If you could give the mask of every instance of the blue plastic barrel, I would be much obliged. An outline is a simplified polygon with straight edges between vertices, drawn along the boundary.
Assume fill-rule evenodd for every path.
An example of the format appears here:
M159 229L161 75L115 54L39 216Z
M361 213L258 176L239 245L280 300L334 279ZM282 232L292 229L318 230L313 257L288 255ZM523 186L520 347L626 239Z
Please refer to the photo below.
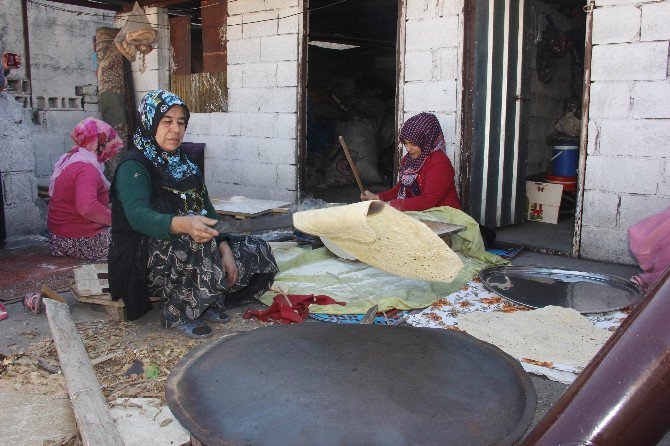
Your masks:
M562 145L558 144L553 146L553 155L551 160L552 164L552 172L554 176L569 177L577 176L578 161L579 157L578 145L572 144L568 144Z

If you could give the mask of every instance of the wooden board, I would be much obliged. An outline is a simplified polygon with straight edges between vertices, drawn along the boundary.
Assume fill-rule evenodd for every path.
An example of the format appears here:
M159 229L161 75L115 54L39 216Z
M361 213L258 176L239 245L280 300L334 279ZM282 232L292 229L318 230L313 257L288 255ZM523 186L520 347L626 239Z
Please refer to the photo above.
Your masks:
M232 215L243 218L255 217L271 213L276 208L281 208L293 204L288 202L254 199L243 197L210 197L213 206L217 213L223 215Z
M100 263L98 264L91 264L83 265L74 269L74 283L73 288L76 289L76 294L80 296L107 296L111 299L108 293L109 289L108 274L108 263Z
M465 230L466 227L462 225L451 224L437 221L419 220L428 226L434 232L440 237L449 236Z
M124 443L111 415L106 401L101 391L101 385L93 369L78 331L72 319L67 305L50 299L45 299L47 317L57 351L61 368L65 379L66 386L77 424L84 446L124 446Z

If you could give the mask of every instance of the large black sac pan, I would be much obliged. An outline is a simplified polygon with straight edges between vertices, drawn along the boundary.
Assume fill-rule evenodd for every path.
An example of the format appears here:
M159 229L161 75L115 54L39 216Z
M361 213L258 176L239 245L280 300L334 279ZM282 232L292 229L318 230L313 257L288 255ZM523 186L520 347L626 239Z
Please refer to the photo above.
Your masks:
M628 280L611 275L559 269L525 266L493 266L483 270L480 274L483 286L489 290L515 303L535 308L541 308L549 305L572 308L583 314L607 312L623 309L634 305L642 300L643 292L639 287Z
M175 416L194 438L206 446L229 445L492 445L513 445L519 440L529 425L535 412L536 396L532 383L517 361L496 347L464 333L451 330L387 326L304 323L290 326L273 325L219 340L190 351L170 373L166 387L168 405Z

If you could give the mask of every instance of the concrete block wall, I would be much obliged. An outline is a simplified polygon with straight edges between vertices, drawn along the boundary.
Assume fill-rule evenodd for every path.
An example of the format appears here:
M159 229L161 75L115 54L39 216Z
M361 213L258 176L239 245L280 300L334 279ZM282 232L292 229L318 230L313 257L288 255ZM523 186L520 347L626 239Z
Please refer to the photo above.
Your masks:
M37 196L37 187L34 172L35 162L31 137L32 125L29 118L29 114L9 93L0 93L0 152L0 180L2 184L2 200L4 208L5 227L8 239L15 236L35 234L45 225L36 204Z
M593 18L593 50L589 134L586 163L581 253L585 258L631 264L636 263L628 248L627 229L633 224L670 206L670 86L669 65L670 31L670 0L654 1L597 0Z
M302 32L303 0L228 0L227 44L228 60L228 110L222 113L192 114L185 140L206 143L206 181L211 195L242 195L247 197L293 201L299 191L297 157L298 83L299 49Z
M399 39L404 38L405 55L401 55L401 98L403 122L410 117L421 112L432 112L438 117L446 140L448 154L458 171L458 155L461 139L461 82L464 22L463 10L464 0L406 0L404 13L405 27L404 36L400 35Z

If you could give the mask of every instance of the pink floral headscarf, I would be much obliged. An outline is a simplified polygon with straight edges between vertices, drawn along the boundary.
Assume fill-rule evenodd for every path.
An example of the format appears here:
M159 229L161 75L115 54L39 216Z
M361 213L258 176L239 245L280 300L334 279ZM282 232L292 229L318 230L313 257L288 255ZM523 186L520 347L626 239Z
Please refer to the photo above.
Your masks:
M77 125L71 133L71 137L76 146L84 148L95 153L100 162L104 162L118 154L123 146L123 143L113 128L108 124L101 120L93 118L86 118Z
M74 129L71 134L71 138L75 144L72 149L60 157L58 161L54 164L53 172L50 178L49 193L52 197L57 178L71 164L78 162L88 163L96 167L106 188L109 189L110 184L104 175L104 162L111 158L120 152L123 146L123 142L118 136L115 130L107 123L98 119L92 118L86 118L79 123Z

